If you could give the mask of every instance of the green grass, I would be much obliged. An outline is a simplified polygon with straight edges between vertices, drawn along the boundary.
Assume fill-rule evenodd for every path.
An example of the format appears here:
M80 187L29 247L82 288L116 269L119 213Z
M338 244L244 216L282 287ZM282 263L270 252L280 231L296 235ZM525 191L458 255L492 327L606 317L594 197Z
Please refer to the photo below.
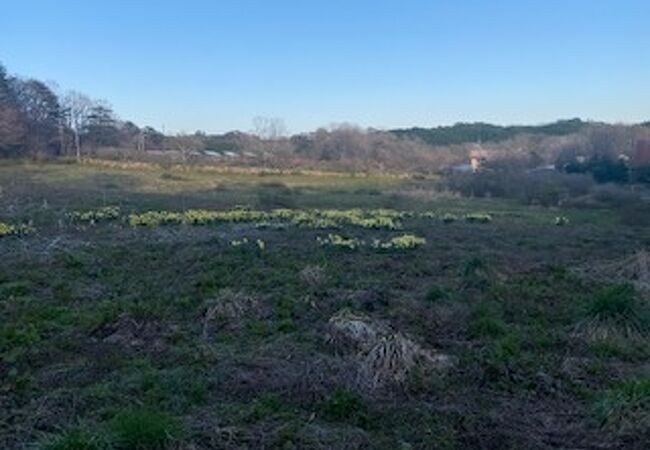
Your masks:
M459 198L437 193L436 180L330 174L205 172L173 168L126 168L68 164L1 164L0 222L16 224L33 222L34 232L0 239L0 448L108 449L237 448L423 448L534 447L540 438L549 443L561 435L566 446L633 445L633 433L620 438L620 431L642 423L640 388L618 389L630 376L643 373L650 347L642 297L628 287L593 283L574 274L571 268L635 253L641 242L650 242L650 229L627 227L608 210L530 207L504 200ZM446 370L418 361L403 384L369 388L360 369L367 350L340 346L331 337L329 319L344 308L403 335L433 356L446 355L452 363ZM131 226L126 219L157 210L181 219L165 225ZM317 243L331 233L365 242L352 250ZM606 427L593 426L594 410L585 398L601 395L605 405ZM584 339L584 330L616 330L607 339ZM230 311L208 320L207 309L221 303ZM403 235L425 239L418 246L398 239ZM568 226L556 227L553 219L561 215L570 219ZM235 293L253 300L237 304ZM575 418L565 427L566 410Z
M590 327L594 328L594 333L614 334L618 332L625 336L646 336L650 330L650 308L646 302L639 297L632 284L615 284L603 288L596 292L585 307L585 315Z
M107 434L81 427L75 427L66 430L57 435L51 436L45 439L43 443L37 447L41 450L111 450L115 448L110 438Z
M109 423L109 428L114 435L116 449L123 450L163 450L183 435L183 428L179 420L165 413L146 408L136 408L122 411L116 414Z
M505 335L508 329L507 325L500 316L497 305L485 303L479 303L473 310L469 325L469 335L475 338L497 338Z
M362 399L359 394L338 387L332 394L323 401L320 408L323 415L327 420L340 421L346 421L363 426L367 423L367 409Z
M650 425L650 377L646 377L619 382L598 395L594 407L594 412L601 426L623 431L632 430L647 430Z
M118 412L111 420L96 427L84 427L80 426L69 428L58 434L51 435L43 439L38 448L42 450L162 450L170 448L184 433L182 424L178 419L165 413L146 408L130 408Z

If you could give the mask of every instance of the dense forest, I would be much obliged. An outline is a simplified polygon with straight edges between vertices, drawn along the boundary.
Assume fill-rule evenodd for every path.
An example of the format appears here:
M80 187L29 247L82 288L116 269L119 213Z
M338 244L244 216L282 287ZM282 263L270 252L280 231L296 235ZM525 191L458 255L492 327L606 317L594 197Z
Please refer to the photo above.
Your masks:
M578 133L589 124L578 118L567 120L560 120L554 123L535 126L502 126L485 123L459 123L452 126L441 126L433 128L423 128L415 127L407 129L392 130L396 135L412 138L417 138L431 145L443 145L460 144L468 142L496 142L506 140L521 134L533 134L553 136L563 136Z

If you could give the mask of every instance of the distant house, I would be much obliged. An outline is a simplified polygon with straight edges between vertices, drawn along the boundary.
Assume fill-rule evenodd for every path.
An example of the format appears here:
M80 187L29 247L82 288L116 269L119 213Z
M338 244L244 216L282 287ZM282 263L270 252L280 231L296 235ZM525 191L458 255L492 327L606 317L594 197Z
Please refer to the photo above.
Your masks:
M636 147L635 154L633 160L633 164L636 166L650 166L650 141L646 140L640 140L636 142Z

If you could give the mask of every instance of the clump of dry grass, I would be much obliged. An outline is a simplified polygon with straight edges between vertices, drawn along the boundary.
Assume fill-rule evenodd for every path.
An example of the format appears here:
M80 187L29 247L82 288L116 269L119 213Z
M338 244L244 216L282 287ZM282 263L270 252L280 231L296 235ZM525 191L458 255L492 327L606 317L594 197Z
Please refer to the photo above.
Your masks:
M324 267L320 265L307 265L300 271L299 276L302 282L309 286L313 288L318 287L324 284L327 280L327 276L326 271Z
M105 343L110 344L117 345L123 348L145 348L156 351L162 350L165 345L165 339L173 330L166 327L158 321L146 319L142 320L138 320L127 313L123 313L113 321L102 325L93 331L93 337L100 340Z
M387 335L390 331L387 326L364 315L358 314L346 309L340 311L330 318L329 323L329 330L328 341L336 347L347 350L351 349L359 351L367 351L383 336Z
M442 369L451 365L451 360L447 355L437 354L429 350L425 350L412 340L399 333L395 333L380 339L368 352L363 359L362 367L372 387L376 387L394 384L401 385L405 383L411 370L418 366L438 369Z
M208 336L211 324L215 322L219 322L231 327L237 328L244 316L252 315L257 317L259 313L259 304L257 300L251 296L239 291L235 291L231 289L224 289L219 292L217 296L207 302L203 316L203 330L202 335L204 339Z
M362 379L359 384L371 389L392 385L403 385L407 380L409 373L416 367L421 367L433 369L442 369L451 366L451 361L449 357L423 348L413 340L401 333L392 331L389 326L364 315L356 314L348 310L342 310L330 319L329 342L339 348L356 351L355 356L361 367Z

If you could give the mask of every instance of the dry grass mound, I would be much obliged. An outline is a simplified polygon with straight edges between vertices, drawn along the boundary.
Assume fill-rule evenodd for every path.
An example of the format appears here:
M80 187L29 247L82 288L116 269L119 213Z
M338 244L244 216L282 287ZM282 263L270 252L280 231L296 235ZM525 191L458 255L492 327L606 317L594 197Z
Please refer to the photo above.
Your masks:
M448 356L425 349L408 337L399 332L395 332L387 325L364 315L354 313L348 310L342 310L329 320L330 329L328 341L338 348L354 351L356 359L361 367L362 379L359 384L371 389L393 385L402 385L406 382L411 371L417 367L432 369L442 369L450 367L452 363Z
M172 330L168 329L156 320L137 320L128 314L124 313L119 316L115 321L105 324L93 331L93 337L105 343L119 346L123 348L145 348L157 351L164 349L164 339Z
M338 349L362 351L367 352L380 340L380 338L389 334L390 330L386 325L367 316L355 313L347 309L340 311L330 318L329 323L329 328L328 341Z
M230 328L238 328L241 324L243 317L258 317L260 313L259 302L253 297L242 292L234 291L230 289L222 289L216 297L206 302L203 317L203 330L202 335L204 339L208 337L211 328L215 323Z
M380 339L367 353L363 359L362 366L364 372L372 387L384 386L393 384L400 385L405 383L411 370L418 366L439 369L451 366L451 360L447 355L437 354L432 351L424 349L414 342L400 333L395 333Z

